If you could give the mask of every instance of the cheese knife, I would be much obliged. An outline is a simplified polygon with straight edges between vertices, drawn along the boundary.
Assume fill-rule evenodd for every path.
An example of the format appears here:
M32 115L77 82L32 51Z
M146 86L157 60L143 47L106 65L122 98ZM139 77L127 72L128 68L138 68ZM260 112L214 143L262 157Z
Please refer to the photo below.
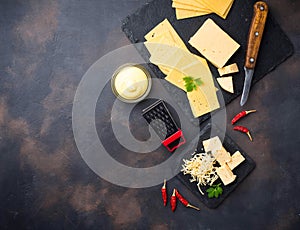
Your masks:
M246 102L248 98L250 89L255 66L260 45L263 33L268 12L268 7L266 3L261 1L254 3L254 7L253 16L249 31L246 55L244 68L245 72L245 77L242 96L241 98L240 105L243 106Z

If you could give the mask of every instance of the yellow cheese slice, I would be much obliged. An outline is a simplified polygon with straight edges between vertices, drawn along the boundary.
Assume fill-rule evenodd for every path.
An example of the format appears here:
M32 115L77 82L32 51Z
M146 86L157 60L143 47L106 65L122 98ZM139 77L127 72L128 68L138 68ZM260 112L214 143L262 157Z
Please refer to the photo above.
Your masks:
M234 1L234 0L230 3L230 4L227 9L223 14L219 15L221 17L224 19L226 19L227 16L231 8Z
M197 90L194 90L190 92L187 92L187 97L189 101L192 112L194 116L194 117L198 117L210 112L215 109L210 107L209 103L205 95L199 86L198 88L197 86Z
M236 179L236 175L233 174L233 173L227 164L226 163L220 167L217 168L216 171L218 175L222 181L225 186L231 183Z
M242 163L245 159L242 154L238 151L237 151L231 156L231 160L228 162L227 163L230 169L232 170Z
M236 41L235 41L225 32L211 19L207 19L204 23L194 35L190 38L189 43L194 47L205 57L214 65L218 68L223 67L229 59L236 51L240 46Z
M207 6L207 7L211 9L219 15L224 15L228 9L232 4L233 0L201 0L201 2Z
M184 3L174 2L173 0L172 7L175 8L185 10L187 10L196 11L200 13L200 12L204 14L212 13L212 11L208 9L206 9L200 6L199 8L199 6L189 5Z
M209 105L205 105L210 109L210 112L214 110L219 108L220 106L217 96L214 83L213 78L210 71L208 66L205 60L206 65L202 64L201 66L199 63L195 63L191 65L189 65L181 69L182 72L187 76L191 76L194 78L200 78L203 83L200 87L200 88L202 92L205 96L207 98L205 98ZM200 100L203 101L204 99Z
M184 43L177 33L168 20L169 19L164 19L163 21L156 26L149 32L144 36L147 41L152 39L153 37L162 35L163 34L167 31L169 32L171 36L173 41L172 44L175 43L177 46L187 50L187 49Z
M228 92L233 93L234 93L233 83L232 78L232 76L227 76L229 77L223 77L217 78L217 81L221 87L222 88Z
M172 69L172 68L162 65L158 65L158 67L161 71L163 74L168 75Z
M158 36L157 36L153 38L149 41L144 42L144 44L149 52L150 54L151 55L157 52L157 51L161 45L167 45L171 44L167 38L162 35ZM173 43L172 45L174 46Z
M178 70L174 68L174 69L171 70L165 78L165 80L166 80L179 88L185 91L186 91L185 84L184 80L182 79L186 76L183 73Z
M193 0L173 0L172 3L172 7L174 3L174 7L176 4L185 5L192 6L196 8L203 9L209 9L205 3L204 3L200 0L201 1Z
M235 63L228 65L218 69L219 75L221 76L234 73L239 72L239 71L238 67L236 63Z
M176 8L175 11L176 16L177 20L189 18L196 17L204 15L208 14L207 13L199 12L201 11L190 10L178 8Z

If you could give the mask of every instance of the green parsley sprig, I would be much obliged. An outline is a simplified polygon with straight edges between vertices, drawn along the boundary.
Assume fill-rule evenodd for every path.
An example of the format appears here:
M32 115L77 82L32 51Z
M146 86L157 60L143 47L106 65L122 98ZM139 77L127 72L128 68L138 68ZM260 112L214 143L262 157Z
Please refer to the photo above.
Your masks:
M208 197L211 198L215 198L213 197L218 198L223 192L223 190L221 186L220 188L221 183L220 183L216 185L213 185L205 191L208 193Z
M194 79L194 78L190 76L187 76L182 79L185 81L185 85L187 92L190 92L197 89L197 86L199 86L203 84L202 80L200 78Z

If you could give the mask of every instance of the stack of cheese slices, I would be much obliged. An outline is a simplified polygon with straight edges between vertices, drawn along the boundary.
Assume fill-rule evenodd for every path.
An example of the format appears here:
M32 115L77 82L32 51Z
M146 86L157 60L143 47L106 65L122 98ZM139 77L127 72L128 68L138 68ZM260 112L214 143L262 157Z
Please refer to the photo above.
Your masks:
M172 7L175 8L176 13L176 17L178 20L181 19L189 18L193 17L200 16L212 13L215 13L224 19L226 18L229 12L234 0L173 0Z

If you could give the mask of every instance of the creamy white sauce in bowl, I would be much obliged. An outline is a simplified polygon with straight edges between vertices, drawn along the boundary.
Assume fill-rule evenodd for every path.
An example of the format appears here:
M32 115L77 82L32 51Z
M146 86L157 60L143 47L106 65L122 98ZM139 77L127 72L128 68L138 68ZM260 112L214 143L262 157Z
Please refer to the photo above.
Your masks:
M151 78L148 72L143 66L139 65L129 65L129 64L119 68L114 74L112 78L111 83L112 90L116 97L122 101L130 103L134 103L138 102L142 100L147 96L150 91L151 87Z

